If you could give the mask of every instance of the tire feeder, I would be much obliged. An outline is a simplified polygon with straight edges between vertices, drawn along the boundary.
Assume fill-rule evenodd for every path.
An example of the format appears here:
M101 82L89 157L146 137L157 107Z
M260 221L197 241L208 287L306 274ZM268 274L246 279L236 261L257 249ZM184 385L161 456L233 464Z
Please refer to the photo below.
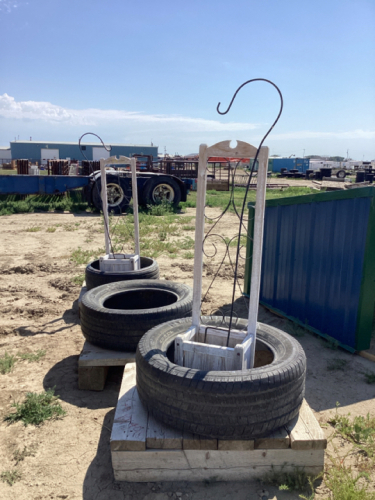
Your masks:
M192 289L186 285L162 280L135 280L107 284L95 288L89 291L83 296L80 306L80 318L82 333L89 342L104 348L123 351L135 351L137 345L142 336L149 330L162 323L168 321L191 316L192 306Z
M155 260L140 256L139 233L138 200L138 193L136 175L136 158L129 158L121 155L119 159L112 157L100 160L100 177L96 181L96 188L94 189L93 196L100 199L104 217L105 239L105 250L106 254L98 260L94 261L87 266L85 271L86 285L88 290L100 285L118 281L122 281L142 279L159 279L159 267ZM130 163L131 169L134 224L135 250L134 254L114 253L111 249L109 231L108 208L122 211L122 208L128 205L128 200L130 195L121 184L121 178L106 173L106 166L110 164L123 164Z
M282 110L282 95L272 82L265 80L276 88L281 98L281 108L276 120L257 148L239 140L235 148L231 148L230 141L224 141L207 148L206 144L200 145L198 175L197 212L195 239L194 275L192 319L166 323L147 333L141 340L137 349L137 388L141 399L153 415L166 424L211 438L234 439L246 439L264 436L287 423L297 415L303 400L305 384L306 360L303 350L298 342L277 329L257 323L259 298L268 157L268 148L261 145L278 120ZM253 166L259 161L257 180L250 298L248 321L236 320L233 329L233 309L229 318L211 317L201 317L204 223L207 174L206 164L210 156L237 158L254 158ZM264 368L254 368L256 344L265 346L273 353L273 362ZM241 238L242 219L246 203L244 198L237 245ZM238 88L229 106L228 112L238 91L250 80ZM236 263L237 270L239 250L238 245Z

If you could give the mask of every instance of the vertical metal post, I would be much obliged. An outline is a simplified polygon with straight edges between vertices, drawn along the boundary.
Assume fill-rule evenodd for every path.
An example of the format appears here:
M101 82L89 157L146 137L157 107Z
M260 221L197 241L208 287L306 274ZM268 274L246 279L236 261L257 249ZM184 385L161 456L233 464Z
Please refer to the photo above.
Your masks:
M136 177L136 158L132 158L131 161L132 186L133 209L134 221L134 227L135 249L135 254L140 256L139 230L138 204L137 178Z
M265 203L267 177L268 163L268 147L262 147L259 156L259 163L257 180L256 203L255 208L254 227L253 250L249 310L248 325L248 334L253 335L253 341L251 347L250 360L250 364L249 368L253 368L254 364L256 337L256 331L258 314L260 287L261 270L262 260L263 235L264 225Z
M199 158L197 184L197 200L196 219L195 242L194 270L193 287L192 325L193 326L198 328L200 324L201 308L202 284L203 260L203 244L204 234L205 212L206 193L207 171L207 145L201 144L199 151Z
M105 168L106 160L102 158L100 160L101 182L101 191L102 207L104 219L104 223L105 245L105 251L108 256L110 253L109 229L108 208L107 192L106 173Z

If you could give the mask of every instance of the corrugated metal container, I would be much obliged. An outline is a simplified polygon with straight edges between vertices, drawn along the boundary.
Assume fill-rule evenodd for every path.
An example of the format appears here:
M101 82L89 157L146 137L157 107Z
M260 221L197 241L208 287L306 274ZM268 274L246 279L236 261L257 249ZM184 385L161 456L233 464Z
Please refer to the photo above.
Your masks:
M260 300L262 304L322 336L333 338L349 351L369 349L370 345L375 301L375 188L369 187L266 201L266 207ZM248 240L244 293L249 295L252 246L249 237ZM248 234L252 238L254 208L249 204L249 223Z
M273 158L272 171L276 173L281 172L282 167L288 169L286 170L297 169L304 173L309 167L310 159L306 158Z

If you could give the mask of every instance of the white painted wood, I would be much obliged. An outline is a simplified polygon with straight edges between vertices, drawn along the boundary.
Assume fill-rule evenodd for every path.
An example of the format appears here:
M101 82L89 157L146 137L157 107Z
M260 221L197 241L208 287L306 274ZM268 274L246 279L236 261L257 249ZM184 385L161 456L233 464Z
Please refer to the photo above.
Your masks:
M94 345L87 341L85 341L84 345L79 358L78 365L82 367L99 366L123 366L130 362L135 362L135 353L133 352L116 351L102 348Z
M110 243L109 230L108 207L107 192L106 171L105 169L106 161L104 158L100 159L101 183L101 191L102 207L104 219L105 246L105 251L107 255L110 253Z
M206 336L206 343L216 345L222 346L226 346L227 342L228 333L228 329L223 328L222 330L216 328L210 327L205 332L206 328L205 325L201 325L198 332L197 341L203 343ZM245 338L247 334L246 331L232 330L229 341L229 347L234 348L238 343L242 343ZM190 338L185 340L191 340Z
M253 368L254 364L260 284L263 238L266 187L268 166L268 147L262 147L259 152L258 159L259 164L257 179L257 188L255 212L253 254L248 328L246 337L241 344L235 345L234 350L230 351L231 347L224 346L221 351L207 344L213 341L213 336L203 344L195 343L180 335L178 341L179 345L175 355L177 364L187 367L205 370L240 370ZM204 216L207 178L206 167L209 156L224 156L240 158L246 157L255 158L258 149L242 141L237 141L233 149L230 145L230 141L223 141L211 146L201 145L199 153L197 207L194 269L192 325L198 328L200 324L202 283L204 225ZM226 349L229 354L224 354ZM180 345L182 340L182 350Z
M259 163L257 181L256 202L255 211L253 248L249 310L248 336L253 338L252 344L246 355L246 363L244 368L253 368L254 362L256 339L256 333L259 303L260 284L262 257L263 239L265 204L266 189L268 165L268 147L261 147L259 154Z
M138 195L136 173L136 158L132 158L131 161L132 185L133 212L134 220L134 227L135 249L135 255L138 256L140 255L139 230L139 226L138 205ZM138 267L134 267L135 270L138 270L140 265L139 259L138 258L136 265Z
M193 326L192 325L185 333L181 335L178 335L175 339L175 362L177 365L184 366L183 363L183 343L186 339L186 341L190 341L196 334L197 328Z
M234 148L230 147L231 141L227 140L215 144L207 148L207 156L221 156L237 158L254 158L258 149L248 143L238 140Z
M146 445L147 449L182 449L182 432L167 426L164 424L156 420L153 416L149 414L148 417L148 421L146 437Z
M194 263L193 286L192 326L199 327L200 322L201 310L202 281L203 269L203 251L205 207L206 195L207 171L207 145L201 144L199 151L199 158L197 184L198 184L197 191L196 227L195 234L195 252Z
M134 382L136 367L133 362L125 367L113 424L110 441L111 450L115 452L119 450L125 451L142 450L146 450L146 436L148 416L139 398Z

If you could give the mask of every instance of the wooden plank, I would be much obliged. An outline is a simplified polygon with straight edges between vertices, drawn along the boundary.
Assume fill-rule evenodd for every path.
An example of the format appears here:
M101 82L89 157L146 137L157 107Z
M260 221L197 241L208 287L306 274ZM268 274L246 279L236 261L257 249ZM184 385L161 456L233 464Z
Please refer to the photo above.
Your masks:
M285 428L280 429L275 431L266 437L260 438L255 439L255 449L285 449L289 448L290 444L290 439L289 434Z
M85 342L78 361L79 366L123 366L129 362L135 362L135 352L128 352L116 351L102 348L95 345L87 341Z
M148 417L148 422L146 436L146 449L182 449L182 432L167 426L164 424L156 420L153 416L149 414Z
M198 435L194 434L184 431L183 434L183 439L182 446L184 450L218 450L218 440L216 439L205 438Z
M211 482L234 481L251 481L259 479L270 473L280 470L284 473L293 473L296 469L296 465L286 466L276 466L272 467L267 465L253 468L219 469L192 469L187 469L183 470L150 468L146 470L114 470L114 477L116 481L137 482L186 481L190 482L205 481ZM303 469L307 474L315 477L323 471L323 466L300 466L299 470Z
M136 366L129 363L125 368L118 402L115 414L110 441L111 450L117 452L121 450L129 451L138 450L146 450L146 436L148 415L139 398L138 393L134 384Z
M375 355L370 353L366 351L359 351L358 353L360 356L365 358L373 362L375 362Z
M80 390L102 391L104 388L107 376L108 370L107 366L92 367L78 366L78 386Z
M295 450L326 449L327 441L321 428L310 408L305 400L304 400L299 413L286 428L289 433L290 437L291 448Z
M218 450L237 450L239 451L254 450L254 440L218 440Z
M150 470L162 472L190 471L194 472L190 480L200 480L199 471L210 471L209 478L214 473L220 481L225 476L225 472L231 471L244 472L244 479L253 473L266 471L272 468L281 468L294 470L296 468L313 468L320 472L324 466L324 450L254 450L250 451L190 450L147 450L143 452L126 452L112 451L112 464L116 475L121 471L133 471L146 472ZM142 475L138 474L138 478L141 482ZM176 477L176 474L171 474L171 477Z

